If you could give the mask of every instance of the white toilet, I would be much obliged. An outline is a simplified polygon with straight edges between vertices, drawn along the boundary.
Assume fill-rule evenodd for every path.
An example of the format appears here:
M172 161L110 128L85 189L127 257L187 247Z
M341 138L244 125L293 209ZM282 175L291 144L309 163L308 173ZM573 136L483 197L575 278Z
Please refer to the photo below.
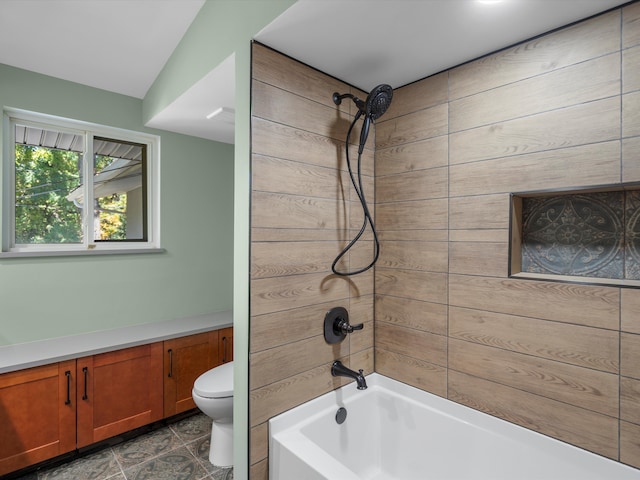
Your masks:
M210 452L209 459L212 464L222 467L228 467L233 465L233 361L214 368L200 375L195 381L192 393L193 400L199 409L213 420L212 427Z

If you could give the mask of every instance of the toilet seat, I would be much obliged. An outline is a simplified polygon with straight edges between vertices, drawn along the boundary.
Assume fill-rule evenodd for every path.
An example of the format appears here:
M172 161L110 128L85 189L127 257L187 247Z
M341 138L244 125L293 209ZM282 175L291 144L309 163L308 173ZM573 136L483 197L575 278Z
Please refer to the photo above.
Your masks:
M214 368L204 373L197 378L194 384L193 391L196 394L204 398L221 398L233 396L233 361Z

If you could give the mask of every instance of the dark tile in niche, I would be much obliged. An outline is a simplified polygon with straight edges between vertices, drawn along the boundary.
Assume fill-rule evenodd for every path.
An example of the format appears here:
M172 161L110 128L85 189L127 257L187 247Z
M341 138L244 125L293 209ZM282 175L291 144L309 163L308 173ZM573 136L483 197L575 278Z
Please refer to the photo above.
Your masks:
M522 271L526 272L619 279L624 278L624 192L607 192L603 193L580 194L545 197L523 198L522 207L523 232L522 259Z

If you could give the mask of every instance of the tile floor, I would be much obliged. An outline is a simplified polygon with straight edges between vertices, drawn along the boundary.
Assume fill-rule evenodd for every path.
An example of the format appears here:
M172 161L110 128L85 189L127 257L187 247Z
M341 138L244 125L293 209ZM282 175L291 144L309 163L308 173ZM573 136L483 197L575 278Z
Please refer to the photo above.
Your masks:
M233 480L233 468L223 468L214 466L208 461L211 427L211 420L203 414L198 414L173 424L81 458L66 464L49 469L35 472L21 477L16 480Z

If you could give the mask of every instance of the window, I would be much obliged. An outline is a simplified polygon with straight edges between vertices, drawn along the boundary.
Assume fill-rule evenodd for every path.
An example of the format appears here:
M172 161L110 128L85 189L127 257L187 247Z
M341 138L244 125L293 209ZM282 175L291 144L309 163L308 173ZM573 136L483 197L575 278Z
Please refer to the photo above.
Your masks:
M2 254L73 254L83 252L120 252L159 248L159 138L155 136L16 110L5 110L3 166L3 221Z

